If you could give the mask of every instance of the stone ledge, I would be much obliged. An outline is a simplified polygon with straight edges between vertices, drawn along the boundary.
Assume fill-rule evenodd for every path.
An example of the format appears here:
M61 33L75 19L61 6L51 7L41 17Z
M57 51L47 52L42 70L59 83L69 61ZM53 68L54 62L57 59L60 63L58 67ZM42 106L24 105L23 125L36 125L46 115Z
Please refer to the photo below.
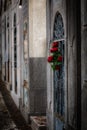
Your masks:
M32 130L47 130L46 127L46 116L32 116L30 117L31 121L31 126Z

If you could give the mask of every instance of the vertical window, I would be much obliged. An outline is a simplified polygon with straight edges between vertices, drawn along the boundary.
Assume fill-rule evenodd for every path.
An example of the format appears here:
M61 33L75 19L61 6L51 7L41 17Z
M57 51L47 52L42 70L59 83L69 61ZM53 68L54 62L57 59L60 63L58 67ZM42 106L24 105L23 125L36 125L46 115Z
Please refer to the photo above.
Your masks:
M24 34L23 33L24 37L23 39L24 41L24 62L27 63L28 59L28 43L27 30L27 20L25 20L24 23L24 32L23 30Z
M55 70L54 73L54 105L55 121L55 130L59 129L59 127L60 125L58 124L60 119L60 121L64 121L65 105L64 99L65 95L65 83L64 79L65 80L64 65L64 49L65 51L64 47L65 49L64 33L64 29L62 16L58 13L57 12L55 19L54 26L53 39L58 41L59 42L58 49L59 49L61 53L63 58L62 63L60 66L60 70ZM61 128L63 126L62 124L64 123L61 123Z
M23 86L23 103L25 107L28 107L28 29L27 25L28 25L27 19L24 20L23 31L23 81L24 79L23 83L24 81Z
M6 16L5 19L5 26L4 35L4 39L5 51L5 77L4 78L6 82L6 71L7 73L6 64Z
M5 0L4 3L4 11L6 11L7 0Z
M7 56L8 54L8 83L9 81L9 52L10 54L9 50L10 46L9 45L9 35L10 37L9 32L9 17L7 17L7 38L8 42L7 40L8 46L7 50L8 49L7 53L8 52Z
M15 86L15 91L17 94L17 33L16 20L16 13L14 13L14 72Z

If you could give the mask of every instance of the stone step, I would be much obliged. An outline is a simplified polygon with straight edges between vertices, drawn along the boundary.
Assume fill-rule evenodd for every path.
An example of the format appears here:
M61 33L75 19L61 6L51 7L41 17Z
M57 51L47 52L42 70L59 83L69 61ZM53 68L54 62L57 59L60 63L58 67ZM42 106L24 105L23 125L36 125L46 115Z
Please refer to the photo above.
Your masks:
M31 116L30 118L31 122L31 126L32 130L47 130L46 125L46 116Z

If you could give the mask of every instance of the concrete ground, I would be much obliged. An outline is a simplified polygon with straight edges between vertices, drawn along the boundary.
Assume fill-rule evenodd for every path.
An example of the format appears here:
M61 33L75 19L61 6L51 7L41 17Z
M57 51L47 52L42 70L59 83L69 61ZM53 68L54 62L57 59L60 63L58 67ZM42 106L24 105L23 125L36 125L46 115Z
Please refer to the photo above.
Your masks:
M3 99L3 97L0 91L0 130L18 130L16 125L12 119L10 114L7 108Z
M11 97L9 92L6 88L6 87L2 81L0 81L0 130L31 130L31 129L30 125L28 125L21 114L21 113L17 107L16 106L12 98Z

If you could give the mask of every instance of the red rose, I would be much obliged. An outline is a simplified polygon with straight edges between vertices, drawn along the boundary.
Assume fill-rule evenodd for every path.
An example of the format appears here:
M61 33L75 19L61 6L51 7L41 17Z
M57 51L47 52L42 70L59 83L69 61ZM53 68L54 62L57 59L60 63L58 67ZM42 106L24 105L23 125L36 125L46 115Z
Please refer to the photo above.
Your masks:
M55 68L55 70L60 70L60 66L58 65L56 65Z
M52 45L53 49L55 47L58 47L59 42L53 42Z
M53 56L49 56L47 60L49 61L47 62L52 62L53 60Z
M54 52L58 51L58 48L52 48L51 47L50 52Z
M59 62L62 62L63 57L61 56L59 56L58 59Z

